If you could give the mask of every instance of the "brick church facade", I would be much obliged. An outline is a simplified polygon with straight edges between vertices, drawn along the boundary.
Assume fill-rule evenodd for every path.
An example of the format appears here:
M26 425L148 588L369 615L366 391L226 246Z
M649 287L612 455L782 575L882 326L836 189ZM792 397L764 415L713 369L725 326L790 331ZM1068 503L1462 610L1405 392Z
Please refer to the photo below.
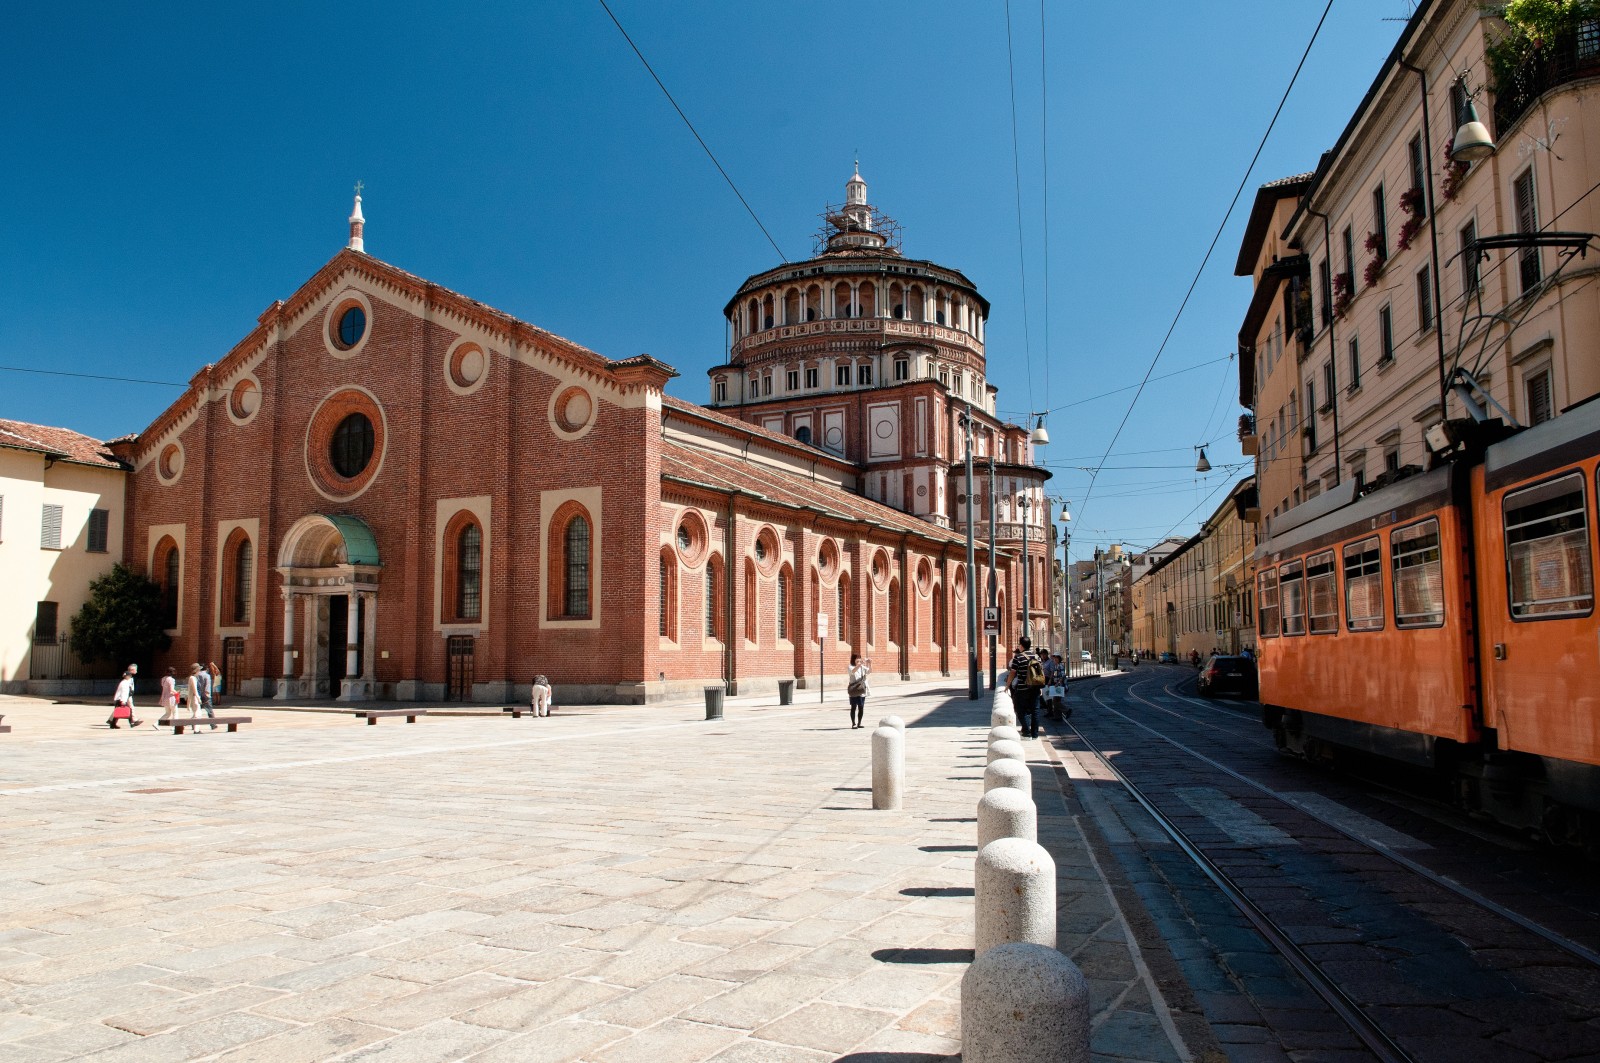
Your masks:
M988 305L958 272L904 259L878 232L857 175L814 260L752 277L729 305L730 362L712 371L713 403L701 407L664 394L673 369L646 355L616 361L366 255L359 197L347 246L286 300L273 303L233 350L195 375L186 393L140 433L109 445L129 466L124 555L164 587L173 661L218 660L234 692L287 699L506 701L524 696L533 673L550 675L562 702L642 702L722 680L735 692L770 689L782 678L813 688L823 668L837 676L852 649L872 657L879 679L964 675L967 654L965 537L956 485L964 437L956 415L970 406L977 455L997 460L1000 601L1017 603L1026 572L1042 617L1049 602L1043 471L1030 462L1026 430L993 417L993 388L984 383L982 336ZM1023 517L1035 520L1028 566L1016 549ZM1019 630L1015 606L1005 609L1004 640ZM979 592L989 578L987 549L980 549ZM771 373L794 387L772 394ZM1019 493L1039 502L1014 514Z

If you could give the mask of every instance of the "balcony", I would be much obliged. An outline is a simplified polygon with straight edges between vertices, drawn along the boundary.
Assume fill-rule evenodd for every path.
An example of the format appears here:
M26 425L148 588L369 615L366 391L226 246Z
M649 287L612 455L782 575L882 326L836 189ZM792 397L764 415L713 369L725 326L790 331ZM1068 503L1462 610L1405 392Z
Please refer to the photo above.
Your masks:
M1521 57L1508 56L1510 69L1495 70L1494 128L1496 137L1503 140L1507 132L1543 94L1562 85L1586 78L1600 76L1600 21L1590 20L1581 23L1575 31L1559 35Z

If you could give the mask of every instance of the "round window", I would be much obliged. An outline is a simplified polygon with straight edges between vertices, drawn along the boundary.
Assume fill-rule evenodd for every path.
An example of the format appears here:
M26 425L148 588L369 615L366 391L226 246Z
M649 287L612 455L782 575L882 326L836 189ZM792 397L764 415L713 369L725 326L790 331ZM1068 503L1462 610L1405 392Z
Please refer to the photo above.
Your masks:
M689 529L686 525L680 525L677 531L677 542L680 550L687 554L693 549L693 537Z
M330 440L329 458L334 470L341 476L348 478L356 477L365 470L373 455L375 443L375 435L372 423L365 414L357 412L347 415L335 429Z
M754 547L754 553L757 561L765 561L768 555L767 546L763 538L758 537L755 542Z
M361 339L365 331L366 323L364 310L360 306L352 305L344 310L338 321L337 334L340 345L347 349L355 346Z

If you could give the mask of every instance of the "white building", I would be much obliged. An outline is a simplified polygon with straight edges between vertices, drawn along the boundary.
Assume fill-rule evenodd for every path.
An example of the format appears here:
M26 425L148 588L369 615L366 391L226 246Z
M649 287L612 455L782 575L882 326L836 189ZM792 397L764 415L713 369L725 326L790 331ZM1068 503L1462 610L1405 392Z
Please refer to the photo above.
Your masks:
M99 672L82 666L69 652L67 636L70 620L87 598L91 581L110 570L122 556L126 469L95 439L64 429L0 419L0 608L0 693L82 692Z

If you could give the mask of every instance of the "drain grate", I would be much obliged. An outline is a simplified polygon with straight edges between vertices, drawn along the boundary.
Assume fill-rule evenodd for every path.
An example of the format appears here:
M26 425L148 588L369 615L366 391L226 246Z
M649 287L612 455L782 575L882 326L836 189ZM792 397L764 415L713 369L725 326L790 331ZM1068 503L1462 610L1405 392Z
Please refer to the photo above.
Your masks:
M161 794L186 791L190 788L173 787L175 788L157 788L147 788L130 790L126 792L137 794Z

